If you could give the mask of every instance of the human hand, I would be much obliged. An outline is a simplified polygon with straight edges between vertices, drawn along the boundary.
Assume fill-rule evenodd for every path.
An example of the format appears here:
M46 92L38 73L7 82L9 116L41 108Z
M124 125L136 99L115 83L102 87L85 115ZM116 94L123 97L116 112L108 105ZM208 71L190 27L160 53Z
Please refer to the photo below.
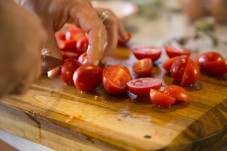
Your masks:
M0 1L0 36L0 84L0 97L10 93L19 93L23 92L28 89L31 84L38 78L41 72L41 59L40 54L43 43L46 39L46 35L37 16L34 15L25 10L14 3L13 0L9 0L5 1Z
M45 0L47 1L39 0L19 0L19 4L26 7L39 15L45 28L48 32L49 39L44 47L49 51L45 54L59 59L61 59L61 55L58 47L54 33L62 28L66 22L70 22L83 29L88 35L89 43L90 47L88 49L88 63L97 64L100 62L103 56L103 50L107 53L109 52L117 46L117 39L126 40L128 36L123 26L119 20L114 14L114 13L110 11L110 15L108 19L103 22L101 20L99 17L104 10L100 8L97 9L93 8L91 2L88 0Z

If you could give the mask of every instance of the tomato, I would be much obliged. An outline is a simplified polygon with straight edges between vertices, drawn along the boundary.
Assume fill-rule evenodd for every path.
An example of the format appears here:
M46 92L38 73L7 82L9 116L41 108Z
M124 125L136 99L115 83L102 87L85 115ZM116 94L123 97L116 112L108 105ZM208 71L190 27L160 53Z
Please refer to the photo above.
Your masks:
M79 56L78 61L82 64L86 64L87 62L87 53L85 52L83 53Z
M56 39L59 40L65 40L65 37L66 33L64 32L56 32L55 35Z
M128 39L124 40L126 41L123 41L119 39L118 40L117 46L118 44L118 46L122 46L122 47L126 45L129 40L131 39L132 35L132 33L128 32L127 31L128 37Z
M149 96L150 91L151 87L152 89L156 89L159 90L161 88L162 84L162 80L153 78L137 78L139 79L134 79L130 81L127 83L128 89L131 92L139 96Z
M173 63L170 70L171 74L171 75L176 82L182 86L189 86L194 84L199 78L200 72L198 67L196 63L191 59L187 56L184 55L177 58Z
M153 63L151 59L149 58L145 58L140 60L139 60L134 63L132 67L134 72L140 76L150 76L151 74L152 69L153 67Z
M220 54L216 52L206 52L202 54L198 57L197 61L202 70L203 70L209 74L214 75L222 75L226 73L226 70L227 66L224 59L221 54Z
M186 90L183 88L179 86L175 85L169 85L171 86L167 86L164 91L163 93L168 95L174 98L176 98L176 100L178 100L182 102L189 102L189 96Z
M85 36L80 38L77 40L76 47L76 49L79 54L83 54L82 53L87 51L89 43L88 40L89 39Z
M99 66L88 64L80 66L75 72L74 71L73 78L74 84L78 90L85 92L88 92L94 90L100 83L101 85L102 77L102 70Z
M161 47L137 47L132 49L134 55L137 59L141 59L148 58L152 59L153 62L157 60L161 55L162 49Z
M61 73L60 77L63 82L67 84L73 84L73 75L76 69L82 65L75 59L71 58L68 59L64 60L63 64L61 68Z
M167 54L170 58L178 56L185 55L190 56L191 54L191 52L190 51L186 49L173 47L171 46L166 46L165 49Z
M116 94L123 93L127 88L127 82L131 80L132 78L132 76L125 70L117 66L107 66L109 67L105 67L103 73L103 85L106 92L110 94Z
M84 37L85 36L85 32L81 29L73 25L71 26L70 26L68 30L66 32L65 39L67 40L71 39L78 40L80 37Z
M178 57L179 56L171 58L170 59L163 63L162 67L168 72L170 72L171 67L173 63Z
M118 67L124 70L130 74L130 72L128 68L129 67L127 67L123 65L118 64L113 66Z
M169 107L175 103L176 101L176 99L166 94L162 93L157 90L153 89L151 89L150 92L150 96L151 102L155 104L156 105L164 107Z
M63 60L65 60L69 58L71 58L78 59L79 55L78 53L73 52L61 51L62 56Z
M60 43L59 46L60 50L63 51L72 52L76 52L77 48L76 47L77 41L73 39L68 39L70 40L66 40Z

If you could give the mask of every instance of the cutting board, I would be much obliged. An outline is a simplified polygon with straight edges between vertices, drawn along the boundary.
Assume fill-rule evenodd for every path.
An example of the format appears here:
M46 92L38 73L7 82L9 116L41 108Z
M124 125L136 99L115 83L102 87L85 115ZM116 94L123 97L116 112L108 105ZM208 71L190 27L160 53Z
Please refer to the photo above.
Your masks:
M196 87L187 87L190 98L190 103L182 103L176 104L169 108L163 108L155 105L150 102L149 98L139 98L129 92L119 95L109 95L104 91L102 86L100 86L92 92L88 93L82 93L73 86L65 85L60 81L59 77L49 80L46 76L42 76L31 88L26 94L17 96L15 95L3 98L0 102L2 110L4 110L4 106L18 112L22 112L32 117L33 120L43 120L47 123L67 129L69 133L62 134L62 137L66 137L72 133L77 133L93 140L93 145L97 142L101 142L107 146L106 148L102 146L101 148L105 150L195 150L216 149L227 142L227 86L227 76L215 77L210 77L202 73L200 77L199 82ZM133 73L131 67L133 63L136 59L131 53L130 49L126 48L119 48L114 51L113 56L107 59L107 64L122 64L128 66L134 78L137 76ZM167 59L165 52L163 52L162 56L156 63L152 72L152 76L163 80L164 85L169 85L173 82L171 77L161 68L162 63ZM51 135L57 133L57 129L51 129ZM45 141L33 139L33 141L43 144ZM58 150L57 146L45 144L46 145ZM3 120L0 120L1 125L5 124ZM8 128L0 127L7 131ZM42 124L38 127L42 129Z

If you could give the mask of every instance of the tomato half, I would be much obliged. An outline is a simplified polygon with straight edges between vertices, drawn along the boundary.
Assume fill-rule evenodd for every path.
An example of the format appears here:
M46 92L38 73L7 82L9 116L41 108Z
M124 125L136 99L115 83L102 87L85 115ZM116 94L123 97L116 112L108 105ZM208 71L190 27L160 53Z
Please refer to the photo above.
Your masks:
M191 55L191 51L190 51L186 49L169 46L166 46L165 49L167 54L170 58L178 56L185 55L190 56Z
M66 33L64 32L56 32L55 35L56 39L59 40L65 40L65 37Z
M132 33L128 32L127 31L128 37L125 41L118 39L118 43L117 44L118 46L122 46L122 47L126 46L127 42L131 39L132 35Z
M102 70L99 66L86 64L81 66L74 72L73 77L74 84L78 90L85 92L88 92L94 90L100 83L101 85L102 77Z
M178 57L178 56L171 58L165 62L163 63L162 67L168 72L170 72L171 67L173 63Z
M66 40L60 43L59 42L59 47L61 51L72 52L76 52L77 50L76 46L77 42L75 39L68 39L70 40Z
M113 66L118 67L122 69L123 69L130 74L130 72L128 68L129 67L127 67L124 65L118 64Z
M137 59L141 59L148 58L152 59L153 62L157 60L161 56L162 50L162 48L160 47L137 47L132 49L134 55Z
M71 39L78 40L80 38L85 36L85 32L81 29L73 25L71 26L70 26L68 30L66 32L65 39L67 40Z
M224 59L221 54L220 54L216 52L206 52L204 53L199 56L197 61L201 68L203 70L209 74L214 75L222 75L226 73L227 71L225 70L227 67L226 63Z
M150 91L151 87L153 89L159 90L161 88L162 84L162 80L153 78L137 78L139 79L134 79L130 81L127 83L128 89L131 92L139 96L149 96Z
M186 90L183 88L179 86L175 85L169 85L171 86L167 86L163 92L163 93L168 95L174 98L176 98L176 100L178 100L182 102L189 102L189 96Z
M157 90L153 89L151 89L150 92L150 98L152 103L159 106L165 107L169 107L175 103L176 101L176 99L166 94L162 93Z
M151 59L149 58L143 58L145 59L138 60L133 64L132 68L134 72L140 76L150 76L151 74L152 69L153 67L153 63Z
M76 47L76 49L79 54L81 54L87 51L89 44L88 38L85 36L80 38L77 40Z
M112 94L118 94L123 92L126 91L127 87L127 82L131 80L132 78L132 76L125 70L119 67L115 66L107 66L109 67L105 67L103 73L103 80L102 78L104 88L107 93Z
M63 64L61 68L61 73L60 77L63 82L67 84L73 84L73 75L76 69L82 65L75 59L71 58L68 59L64 60Z

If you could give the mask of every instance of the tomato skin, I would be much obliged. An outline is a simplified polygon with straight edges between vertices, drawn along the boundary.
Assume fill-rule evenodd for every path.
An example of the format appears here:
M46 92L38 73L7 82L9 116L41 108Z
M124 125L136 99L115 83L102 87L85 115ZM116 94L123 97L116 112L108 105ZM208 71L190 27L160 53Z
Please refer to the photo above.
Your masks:
M130 81L127 83L128 89L131 92L139 96L149 96L150 91L151 87L153 89L159 90L161 88L162 84L162 80L153 78L137 78L139 79L134 79Z
M192 85L197 81L198 81L200 75L200 71L198 66L197 65L193 60L189 58L187 64L185 71L183 75L182 80L180 84L182 86L188 86Z
M173 63L170 70L171 75L175 81L179 84L181 83L183 77L187 64L189 57L187 56L181 56L177 58Z
M172 63L176 61L175 60L179 57L177 56L172 58L171 58L165 62L163 63L162 67L168 72L170 72L172 64L174 64Z
M216 76L225 74L227 71L225 70L227 67L226 63L224 59L221 54L220 54L216 52L206 52L202 54L198 57L197 61L202 70L203 70L209 74L212 75L216 75Z
M88 38L85 36L80 38L77 40L76 47L76 49L79 54L81 54L87 51L89 43Z
M117 45L122 47L126 46L127 42L131 39L132 35L132 33L128 32L127 31L128 37L129 38L124 41L119 39L118 38L118 42Z
M152 69L153 67L153 63L151 59L149 58L143 58L145 59L138 60L133 64L132 68L134 72L138 75L142 77L143 76L150 76L151 74Z
M175 103L176 101L176 99L166 94L160 92L154 89L151 89L150 92L150 98L152 103L159 106L165 107L169 107Z
M132 78L132 77L127 71L123 69L118 67L119 66L107 66L109 67L105 67L103 73L103 77L102 82L103 80L103 86L106 92L110 94L119 94L125 92L127 88L127 82L131 80Z
M166 46L165 48L167 55L171 58L178 56L186 55L189 56L191 55L191 52L189 50L181 48L178 48L170 46Z
M71 58L78 59L79 55L78 53L73 52L61 51L61 53L63 60L65 60L69 58Z
M87 64L87 52L82 53L79 57L78 60L81 64Z
M168 95L174 98L179 101L184 102L189 102L189 96L186 90L183 88L179 86L175 85L169 85L171 86L167 86L163 92L163 93Z
M141 59L148 58L152 59L153 62L157 60L161 56L162 50L162 48L160 47L135 47L137 48L133 48L132 50L135 57L140 60Z
M55 35L56 39L59 40L65 40L65 37L66 33L64 32L56 32Z
M73 75L76 69L82 65L75 59L71 58L68 59L64 60L63 64L61 68L61 72L60 77L62 81L66 84L73 84Z
M75 72L74 71L73 78L74 84L78 90L85 92L88 92L94 90L100 83L101 85L102 77L102 70L99 66L88 64L80 66Z
M76 46L77 42L75 39L68 39L70 40L66 40L59 44L59 47L61 51L70 52L76 52L77 50Z
M81 29L73 25L71 26L70 26L68 30L66 32L65 39L67 40L71 39L78 40L80 38L85 36L85 32Z

